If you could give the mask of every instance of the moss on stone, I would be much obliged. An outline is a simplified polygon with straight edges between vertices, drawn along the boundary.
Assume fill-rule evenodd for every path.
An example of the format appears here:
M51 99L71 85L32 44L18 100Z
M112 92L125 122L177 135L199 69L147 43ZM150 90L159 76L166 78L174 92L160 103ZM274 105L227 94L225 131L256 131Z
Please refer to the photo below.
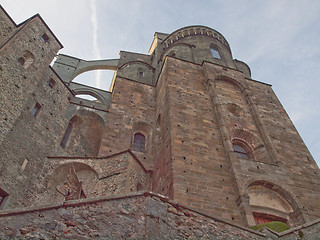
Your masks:
M282 222L277 221L273 221L268 223L263 224L259 224L254 226L250 226L249 228L257 231L265 227L267 227L273 230L273 231L280 232L290 229L290 227L286 224Z

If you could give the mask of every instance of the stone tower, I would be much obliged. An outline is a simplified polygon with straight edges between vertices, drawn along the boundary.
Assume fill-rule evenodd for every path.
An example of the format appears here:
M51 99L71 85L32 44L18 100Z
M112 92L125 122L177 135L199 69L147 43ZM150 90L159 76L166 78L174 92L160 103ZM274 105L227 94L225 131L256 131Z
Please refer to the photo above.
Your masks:
M233 59L228 41L218 32L206 26L191 26L182 28L170 34L156 32L148 54L141 54L121 51L119 59L88 61L60 54L51 68L49 64L62 46L38 14L17 26L1 7L0 21L1 25L0 58L1 89L0 156L1 167L0 184L0 208L9 209L80 200L84 198L92 199L144 191L163 195L179 204L238 225L247 226L278 220L292 227L304 224L320 217L320 177L318 167L269 84L252 79L250 68L244 62ZM81 73L99 69L107 69L116 71L109 91L86 86L72 81ZM82 94L91 95L95 100L81 99Z

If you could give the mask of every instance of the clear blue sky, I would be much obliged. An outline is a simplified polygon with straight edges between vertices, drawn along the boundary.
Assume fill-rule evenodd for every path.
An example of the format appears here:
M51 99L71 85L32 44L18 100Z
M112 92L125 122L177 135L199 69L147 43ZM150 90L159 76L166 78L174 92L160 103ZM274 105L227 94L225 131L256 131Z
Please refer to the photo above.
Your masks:
M65 47L59 52L88 60L118 58L120 50L138 52L147 54L155 31L169 33L179 28L189 25L203 25L216 29L225 36L231 47L234 58L244 61L250 66L253 79L272 84L275 92L285 108L318 164L320 166L320 131L318 121L320 117L319 105L320 97L320 0L270 0L266 1L258 0L164 0L160 1L148 0L45 0L2 0L2 5L18 24L36 13L40 14ZM111 79L110 74L103 74L101 81L97 81L94 75L87 74L76 80L94 86L107 89Z

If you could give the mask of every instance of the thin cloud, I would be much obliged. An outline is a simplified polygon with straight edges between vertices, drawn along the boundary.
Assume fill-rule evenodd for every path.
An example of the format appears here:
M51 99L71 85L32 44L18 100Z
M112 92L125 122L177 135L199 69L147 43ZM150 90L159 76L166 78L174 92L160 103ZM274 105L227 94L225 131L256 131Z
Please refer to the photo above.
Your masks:
M100 48L99 49L98 38L98 22L97 13L96 0L92 0L90 1L91 15L91 21L93 28L93 48L94 58L97 59L101 59ZM96 80L95 78L96 85L99 89L101 86L101 71L96 71Z

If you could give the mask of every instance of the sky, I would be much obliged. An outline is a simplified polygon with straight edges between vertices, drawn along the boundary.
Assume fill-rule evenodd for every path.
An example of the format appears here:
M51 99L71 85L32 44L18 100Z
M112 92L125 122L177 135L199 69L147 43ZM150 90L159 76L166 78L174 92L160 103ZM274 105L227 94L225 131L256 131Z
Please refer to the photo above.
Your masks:
M120 50L147 54L155 32L170 33L182 27L190 25L204 25L219 31L227 40L231 47L233 58L246 62L251 69L253 79L270 84L289 115L317 163L320 165L320 129L318 123L320 116L319 106L320 96L320 0L314 0L160 0L49 0L2 0L1 4L17 24L38 13L39 13L64 46L60 53L87 60L102 59L118 59ZM108 90L113 72L108 71L83 73L73 81Z

